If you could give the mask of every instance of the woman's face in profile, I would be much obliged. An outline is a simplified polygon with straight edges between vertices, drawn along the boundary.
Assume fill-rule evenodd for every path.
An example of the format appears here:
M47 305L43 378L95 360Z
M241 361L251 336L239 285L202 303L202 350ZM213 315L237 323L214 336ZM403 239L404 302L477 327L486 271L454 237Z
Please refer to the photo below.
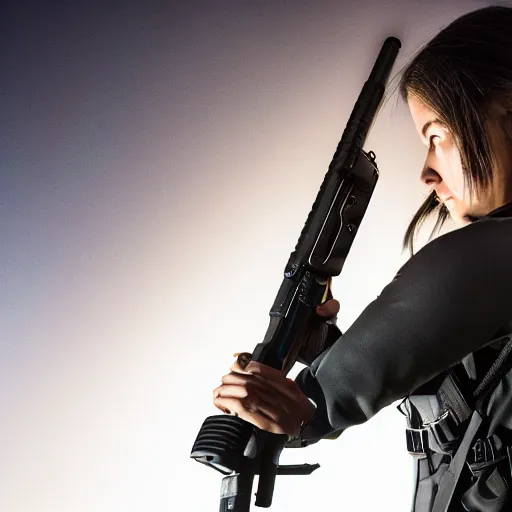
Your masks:
M469 223L468 216L478 217L482 216L512 200L510 192L510 176L512 172L508 160L505 164L505 157L509 150L505 145L503 133L494 132L490 134L496 144L495 149L499 150L498 156L502 166L506 168L505 178L500 178L499 174L494 176L491 190L484 196L476 193L470 198L469 190L464 183L464 174L459 151L455 141L450 132L437 118L436 114L417 97L410 95L408 99L409 107L418 133L422 142L427 148L427 155L420 179L430 191L435 190L440 202L444 203L449 212L452 219L457 225L464 225Z
M418 133L422 142L427 148L427 155L420 179L430 191L434 189L439 199L447 208L453 221L460 225L468 223L466 216L475 213L469 201L469 193L464 184L464 177L460 154L455 141L448 130L437 118L435 113L419 99L411 95L408 100L409 107Z

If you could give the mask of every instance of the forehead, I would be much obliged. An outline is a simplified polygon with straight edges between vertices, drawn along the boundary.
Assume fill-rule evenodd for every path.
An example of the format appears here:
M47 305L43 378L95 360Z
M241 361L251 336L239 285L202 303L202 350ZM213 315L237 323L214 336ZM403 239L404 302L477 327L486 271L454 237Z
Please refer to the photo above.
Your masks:
M437 116L434 111L418 98L416 96L410 95L407 101L408 101L409 108L414 122L419 135L421 136L423 127L429 122L433 122L437 120Z

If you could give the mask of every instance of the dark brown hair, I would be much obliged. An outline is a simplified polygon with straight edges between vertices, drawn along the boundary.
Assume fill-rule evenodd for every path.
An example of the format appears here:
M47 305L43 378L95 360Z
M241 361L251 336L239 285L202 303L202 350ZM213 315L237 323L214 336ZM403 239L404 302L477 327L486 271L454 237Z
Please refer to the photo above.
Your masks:
M406 101L409 95L413 95L429 106L452 134L460 152L465 182L471 194L485 190L492 180L494 163L490 140L485 126L490 117L490 107L496 102L508 101L512 95L512 8L494 6L471 12L457 19L445 28L421 49L402 73L398 87L402 98ZM426 219L435 212L438 216L432 235L440 228L448 216L447 207L436 202L435 193L431 193L414 216L404 236L404 248L408 248L413 254L415 234Z

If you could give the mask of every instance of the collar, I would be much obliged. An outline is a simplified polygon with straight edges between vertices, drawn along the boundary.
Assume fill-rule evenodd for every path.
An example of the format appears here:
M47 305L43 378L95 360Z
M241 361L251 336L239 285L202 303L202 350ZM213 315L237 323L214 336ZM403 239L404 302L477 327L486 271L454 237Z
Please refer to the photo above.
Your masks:
M486 217L511 217L512 215L512 202L504 205L492 211L485 216Z
M512 201L494 210L483 216L479 217L469 217L469 220L473 223L484 219L491 218L501 218L512 217Z

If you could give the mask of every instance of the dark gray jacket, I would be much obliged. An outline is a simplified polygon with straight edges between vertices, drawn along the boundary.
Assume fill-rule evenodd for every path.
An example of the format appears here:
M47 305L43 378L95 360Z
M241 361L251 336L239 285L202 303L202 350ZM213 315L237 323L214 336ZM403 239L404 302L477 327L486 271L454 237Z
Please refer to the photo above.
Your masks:
M497 353L496 346L489 346L490 341L512 330L511 325L512 314L512 203L461 229L442 236L429 243L408 261L374 301L370 303L349 329L328 349L315 359L311 366L300 373L296 379L299 386L317 405L317 412L302 432L303 445L338 436L348 427L365 422L384 407L402 398L419 393L447 369L465 360L465 368L477 381ZM503 382L498 392L500 398L491 400L495 419L493 426L512 428L511 392ZM474 482L470 475L464 475L468 486ZM418 505L418 512L429 509ZM460 505L452 510L465 510ZM480 508L474 510L502 510Z

